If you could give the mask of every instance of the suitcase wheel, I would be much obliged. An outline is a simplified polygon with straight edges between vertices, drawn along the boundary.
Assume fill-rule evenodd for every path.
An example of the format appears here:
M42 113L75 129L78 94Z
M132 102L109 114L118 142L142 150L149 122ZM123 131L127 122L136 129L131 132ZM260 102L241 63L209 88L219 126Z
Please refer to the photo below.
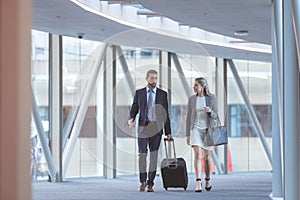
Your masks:
M167 186L166 188L165 186L165 190L168 190Z
M184 189L186 192L186 187Z

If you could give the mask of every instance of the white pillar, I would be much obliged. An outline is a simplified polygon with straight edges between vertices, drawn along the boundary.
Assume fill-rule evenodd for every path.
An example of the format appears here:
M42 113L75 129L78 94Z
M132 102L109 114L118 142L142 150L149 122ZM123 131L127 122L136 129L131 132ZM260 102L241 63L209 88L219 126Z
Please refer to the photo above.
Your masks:
M281 4L281 0L274 0L272 6L272 53L272 114L272 164L273 162L272 169L273 173L272 180L272 197L283 197L282 171L282 143L281 139L282 133L282 106L283 108L282 101L282 25Z
M292 4L293 22L294 32L296 40L297 54L298 60L300 60L300 24L299 26L300 20L300 1L298 0L292 0ZM300 71L300 67L299 65L299 69Z
M32 2L29 0L12 0L8 1L0 1L0 92L0 199L18 200L31 199L30 157L30 130L31 96L30 75L31 53L31 28Z
M170 57L168 52L162 51L160 53L160 59L159 64L160 64L158 72L159 84L159 88L164 89L162 90L169 91L167 90L171 88L168 88L168 68L170 64L171 60L171 57Z
M171 95L172 97L171 90L171 85L170 81L171 73L171 54L168 52L164 51L160 51L159 64L158 74L159 84L158 88L165 90L167 93L168 91L168 101L169 113L171 116ZM158 160L162 160L163 156L162 148L162 142L161 142L158 154ZM169 152L171 152L171 145L167 145L168 151ZM159 169L160 165L158 161L158 169ZM160 170L157 170L158 172L159 174L160 172ZM170 116L169 116L170 118L172 117ZM164 136L165 135L161 136L164 137Z
M299 86L299 70L297 57L296 42L293 28L292 17L292 9L291 0L284 0L283 3L283 71L283 85L284 121L284 188L284 200L292 200L299 199L299 164L298 131L298 126L299 120L298 116Z
M50 132L51 138L51 145L53 161L58 173L53 182L58 181L58 182L62 181L62 152L63 154L62 147L62 107L62 44L62 40L61 36L57 35L51 35L51 49L50 47L51 53L51 62L52 64L51 69L52 79L50 82L52 83L51 88L51 105L52 103L51 110L51 122L50 126L51 134Z
M215 77L216 84L215 91L215 95L217 99L218 105L218 114L222 123L224 123L224 125L227 125L228 117L226 116L227 114L227 64L225 60L221 58L216 58L216 72ZM216 148L216 152L218 157L219 162L223 163L223 173L227 174L228 172L228 166L227 145L223 145Z
M106 57L106 61L104 67L104 81L105 89L104 93L105 99L105 105L104 116L105 120L104 137L104 147L105 145L104 154L104 166L105 164L104 173L105 178L116 178L116 131L114 119L115 109L116 105L115 96L115 84L116 79L115 68L116 67L115 62L116 62L115 47L110 45L107 49Z
M104 159L104 152L105 148L104 144L104 126L105 128L104 122L105 124L104 115L105 105L104 101L105 97L104 92L104 88L105 88L103 76L104 68L103 66L105 62L105 55L100 70L100 76L96 84L96 119L97 125L96 132L97 130L96 143L96 155L98 159L96 171L97 171L97 176L104 176ZM106 51L102 53L104 54L107 52ZM101 50L96 50L97 52Z

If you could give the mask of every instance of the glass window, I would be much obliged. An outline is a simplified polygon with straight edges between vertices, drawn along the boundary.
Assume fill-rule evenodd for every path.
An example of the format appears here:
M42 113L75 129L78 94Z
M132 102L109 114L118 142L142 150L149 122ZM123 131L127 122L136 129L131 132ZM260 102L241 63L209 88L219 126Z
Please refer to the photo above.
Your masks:
M116 65L116 114L114 118L117 125L116 133L117 157L117 175L138 174L138 164L136 130L127 128L127 121L135 90L146 86L145 76L148 69L154 69L159 72L167 66L160 66L160 50L148 48L122 47L124 55L130 75L125 74L120 55L117 54ZM208 81L210 92L214 93L222 88L216 88L216 66L214 57L186 54L177 54L183 74L179 73L172 58L171 61L171 88L162 84L162 89L168 90L171 101L170 114L172 133L176 138L176 156L185 158L189 172L193 172L193 151L186 143L185 128L188 97L194 94L193 89L194 79L198 77L205 77ZM228 147L230 171L270 170L271 168L261 143L232 73L228 67L228 125L229 143ZM95 60L99 58L99 52L97 48L101 43L63 36L63 115L64 129L69 135L78 109L86 92L86 86L91 78ZM66 177L76 177L103 176L103 133L105 120L100 108L105 106L101 97L104 88L103 81L98 81L88 103L88 107L78 139L67 170ZM271 63L235 60L234 61L245 89L266 137L271 146ZM49 71L48 62L49 46L47 33L32 31L32 86L34 94L43 123L46 134L48 134L49 120L48 100L49 94ZM48 179L46 162L39 141L35 145L33 140L35 179ZM164 150L162 147L159 156L159 162L164 156ZM128 81L134 83L131 89ZM36 132L33 125L32 133Z
M229 68L228 73L228 110L229 122L228 131L230 139L230 150L232 162L233 171L245 171L266 170L270 170L271 166L265 153L253 122L251 118L236 82ZM235 60L234 62L250 102L254 109L257 118L262 128L267 141L271 146L271 126L272 122L271 101L271 64L267 63L248 61Z
M103 152L100 142L102 140L98 138L101 136L97 134L98 127L96 117L96 101L95 90L93 92L89 102L83 102L83 96L86 95L86 88L88 83L93 75L92 71L94 67L93 63L97 58L97 47L101 44L98 42L91 41L69 37L63 37L63 113L64 131L68 133L70 138L70 132L80 105L84 103L88 103L87 111L79 135L75 148L72 154L70 162L66 173L66 177L78 177L101 176L103 175L103 164L102 160Z
M42 122L46 138L49 138L49 101L48 103L49 95L49 35L48 33L32 30L32 43L31 76L31 84L33 92L33 95L37 104L38 109ZM35 123L32 118L31 125L31 170L32 180L48 180L48 169L41 144L39 139L38 134Z
M159 51L154 49L144 48L140 48L128 47L124 46L122 48L125 59L130 73L130 77L125 75L123 68L121 64L119 55L117 55L117 74L116 87L115 89L117 94L116 99L116 104L117 109L115 118L117 125L117 175L123 175L134 174L138 173L138 166L137 145L136 130L128 128L127 123L128 118L130 109L132 104L135 89L139 89L146 86L146 72L150 69L156 69L159 73ZM131 79L134 85L133 91L130 87L127 79Z

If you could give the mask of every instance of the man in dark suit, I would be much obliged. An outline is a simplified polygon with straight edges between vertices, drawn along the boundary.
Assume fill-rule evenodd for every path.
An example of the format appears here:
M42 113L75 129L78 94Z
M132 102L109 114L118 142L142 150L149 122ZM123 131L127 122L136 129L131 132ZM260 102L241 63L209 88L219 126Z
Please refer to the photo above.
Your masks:
M129 127L131 128L135 127L135 119L137 114L139 113L138 128L138 142L139 164L139 169L140 175L139 177L141 184L138 191L145 191L146 186L148 192L153 192L154 179L156 174L158 151L160 145L163 129L168 140L172 140L168 108L167 92L164 91L156 87L158 76L157 72L154 70L149 70L146 75L147 87L137 90L134 97L132 106L130 112L128 123ZM147 164L146 160L148 149L148 145L150 152L150 160L148 174L146 168Z

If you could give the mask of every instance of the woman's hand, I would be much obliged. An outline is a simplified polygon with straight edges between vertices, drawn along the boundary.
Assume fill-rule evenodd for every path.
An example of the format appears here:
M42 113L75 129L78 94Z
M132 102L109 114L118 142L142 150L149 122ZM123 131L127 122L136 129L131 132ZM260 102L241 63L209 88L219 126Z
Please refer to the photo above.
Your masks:
M211 113L211 111L212 111L210 107L207 106L205 107L204 108L207 113Z

